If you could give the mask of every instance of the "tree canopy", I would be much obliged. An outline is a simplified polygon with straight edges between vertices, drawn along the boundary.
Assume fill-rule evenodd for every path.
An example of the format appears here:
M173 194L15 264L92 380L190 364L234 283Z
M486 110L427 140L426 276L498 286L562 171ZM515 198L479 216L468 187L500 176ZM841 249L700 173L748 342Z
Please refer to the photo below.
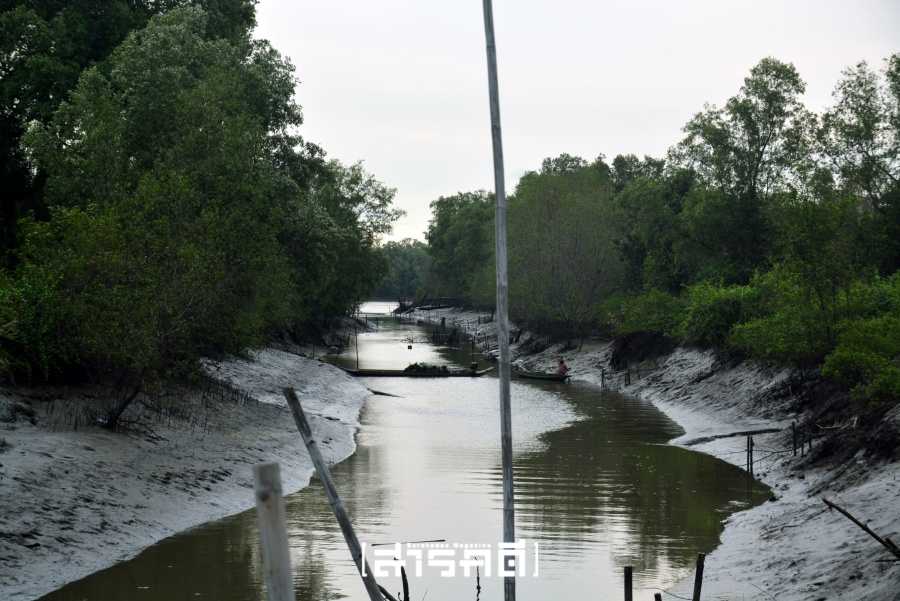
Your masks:
M253 2L222 1L201 3L121 4L131 10L105 50L83 61L70 90L33 96L55 100L41 115L28 114L29 127L16 150L29 171L40 176L29 183L41 202L16 220L12 268L1 279L6 346L17 345L31 374L47 378L72 377L72 373L139 382L190 369L202 354L242 351L277 331L300 331L347 312L370 293L387 267L377 244L399 214L392 206L393 192L358 165L346 166L326 159L322 150L298 137L302 113L294 97L294 67L266 42L252 39ZM3 20L17 17L62 19L78 6L89 14L89 2L45 13L17 6L3 13Z
M607 165L602 155L593 162L566 154L544 160L539 171L524 174L509 201L510 306L512 318L525 325L563 337L656 330L689 344L718 347L771 361L821 367L872 400L900 397L897 347L876 329L894 332L900 316L895 299L900 253L900 55L892 55L879 70L862 62L846 70L834 90L834 105L818 115L802 105L805 84L793 65L767 57L753 67L736 94L719 107L707 105L684 126L684 135L663 158L618 155ZM492 228L484 225L493 211L486 193L464 194L435 201L428 239L432 268L448 296L462 295L477 304L492 303L493 279L475 275L492 268Z

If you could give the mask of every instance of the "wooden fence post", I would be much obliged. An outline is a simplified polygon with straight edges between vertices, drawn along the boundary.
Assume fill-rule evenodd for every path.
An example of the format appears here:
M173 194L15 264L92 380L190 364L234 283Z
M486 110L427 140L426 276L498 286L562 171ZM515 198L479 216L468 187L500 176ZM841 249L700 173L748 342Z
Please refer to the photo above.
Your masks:
M696 566L694 588L693 590L692 601L700 601L705 559L705 554L701 553L698 556Z
M755 476L754 471L755 473L754 464L754 447L755 445L752 435L749 438L750 465L750 473L751 477Z
M624 566L624 597L625 601L633 601L633 595L632 597L633 589L632 583L633 571L633 566Z
M791 425L792 433L792 442L793 456L796 457L797 453L797 440L796 421L793 421Z
M295 601L286 524L286 514L281 481L279 463L265 463L253 467L255 493L264 575L269 601Z
M745 465L746 471L749 475L751 470L750 463L750 437L748 434L746 441L746 452Z
M294 418L294 420L324 488L330 505L363 581L364 586L371 601L383 601L382 592L378 586L363 554L361 546L353 529L352 524L332 480L329 469L321 454L316 442L313 438L311 429L295 392L292 388L285 388L283 392Z

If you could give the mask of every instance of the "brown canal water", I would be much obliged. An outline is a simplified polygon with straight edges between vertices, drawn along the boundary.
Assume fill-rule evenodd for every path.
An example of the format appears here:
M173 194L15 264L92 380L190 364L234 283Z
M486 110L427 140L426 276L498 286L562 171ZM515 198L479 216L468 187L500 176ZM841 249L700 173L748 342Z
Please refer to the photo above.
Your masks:
M665 444L682 430L649 403L598 390L589 384L513 382L517 536L526 541L527 576L518 580L518 598L524 601L555 599L621 599L623 565L634 565L636 598L645 599L691 573L697 552L709 552L718 545L723 520L733 512L765 501L769 492L737 468L718 459ZM400 548L410 574L411 599L433 601L476 599L474 574L462 575L460 545L486 544L494 546L492 577L482 574L480 600L502 600L502 579L496 576L496 546L501 537L501 484L496 376L477 378L431 379L373 378L364 381L371 388L398 396L372 396L363 410L356 454L333 468L334 479L372 563L372 543L442 539L452 546L444 558L456 563L456 577L442 577L423 549L422 576L415 576L415 556ZM255 511L251 510L171 537L129 560L44 596L43 601L245 601L265 599ZM297 597L300 601L367 598L317 479L309 487L287 498L287 509ZM415 361L466 366L472 358L469 352L430 345L426 328L384 320L378 330L359 334L359 364L365 368L401 368ZM378 578L392 592L401 590L398 577ZM355 366L354 349L334 361Z

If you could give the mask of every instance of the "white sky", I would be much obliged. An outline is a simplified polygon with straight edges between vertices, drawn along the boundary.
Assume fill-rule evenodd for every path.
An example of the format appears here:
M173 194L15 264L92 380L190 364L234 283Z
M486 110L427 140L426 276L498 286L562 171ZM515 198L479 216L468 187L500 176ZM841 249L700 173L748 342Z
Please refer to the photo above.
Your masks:
M565 152L591 159L602 153L610 159L620 152L660 156L680 138L680 129L706 102L720 104L736 93L751 67L766 55L794 63L807 84L806 105L817 111L827 106L842 69L863 59L881 68L883 58L900 50L900 0L646 0L642 1L494 0L507 187L511 193L523 172L538 168L542 159ZM298 67L298 99L304 110L303 136L347 164L360 160L382 181L398 190L395 203L409 214L396 225L393 238L422 237L430 215L428 204L439 196L468 190L493 188L482 8L480 0L259 0L257 37L268 39Z

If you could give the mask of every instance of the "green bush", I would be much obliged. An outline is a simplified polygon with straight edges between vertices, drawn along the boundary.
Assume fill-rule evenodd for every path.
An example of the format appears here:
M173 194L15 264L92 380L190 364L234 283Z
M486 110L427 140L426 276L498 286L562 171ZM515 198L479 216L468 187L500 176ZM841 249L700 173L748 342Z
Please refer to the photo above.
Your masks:
M900 397L900 310L891 314L869 319L853 320L846 322L837 346L827 357L823 369L824 374L852 387L858 397L878 402L897 401Z
M636 296L630 296L616 301L620 309L610 315L614 331L618 334L625 334L638 331L656 331L670 336L675 335L683 308L683 301L678 297L659 290L654 289Z
M857 302L854 308L859 316L842 321L836 349L827 356L823 368L823 373L853 388L856 397L877 402L896 402L900 397L900 274L894 274L891 278L877 280L869 285L858 283L855 287Z
M844 288L837 288L828 296L821 295L803 285L803 279L790 269L781 266L753 279L753 284L758 290L758 303L757 316L735 326L729 339L730 344L758 358L804 365L818 364L839 345L839 337L856 323L880 316L900 306L900 276L870 281L856 281Z
M822 306L802 283L802 279L789 269L777 267L772 270L754 278L752 284L757 290L758 305L756 315L745 322L736 324L728 341L730 345L760 359L806 365L817 363L834 347L834 307Z
M13 370L21 360L16 351L19 344L17 308L22 304L18 301L18 292L14 287L13 282L4 272L0 271L0 379L11 374Z
M747 320L753 313L757 305L758 290L752 286L725 286L704 282L689 287L685 293L685 304L677 329L678 338L687 343L708 346L724 346L734 326Z
M318 148L305 145L292 133L302 120L295 100L293 67L264 42L247 43L207 36L208 14L194 5L151 19L146 28L132 33L102 64L83 72L75 88L47 123L34 123L24 141L46 181L44 220L21 220L16 269L0 293L0 338L10 306L26 361L46 378L79 374L135 384L192 369L201 355L238 352L263 342L274 331L340 315L369 293L386 267L375 245L399 213L390 206L395 193L356 165L348 168L325 160Z

